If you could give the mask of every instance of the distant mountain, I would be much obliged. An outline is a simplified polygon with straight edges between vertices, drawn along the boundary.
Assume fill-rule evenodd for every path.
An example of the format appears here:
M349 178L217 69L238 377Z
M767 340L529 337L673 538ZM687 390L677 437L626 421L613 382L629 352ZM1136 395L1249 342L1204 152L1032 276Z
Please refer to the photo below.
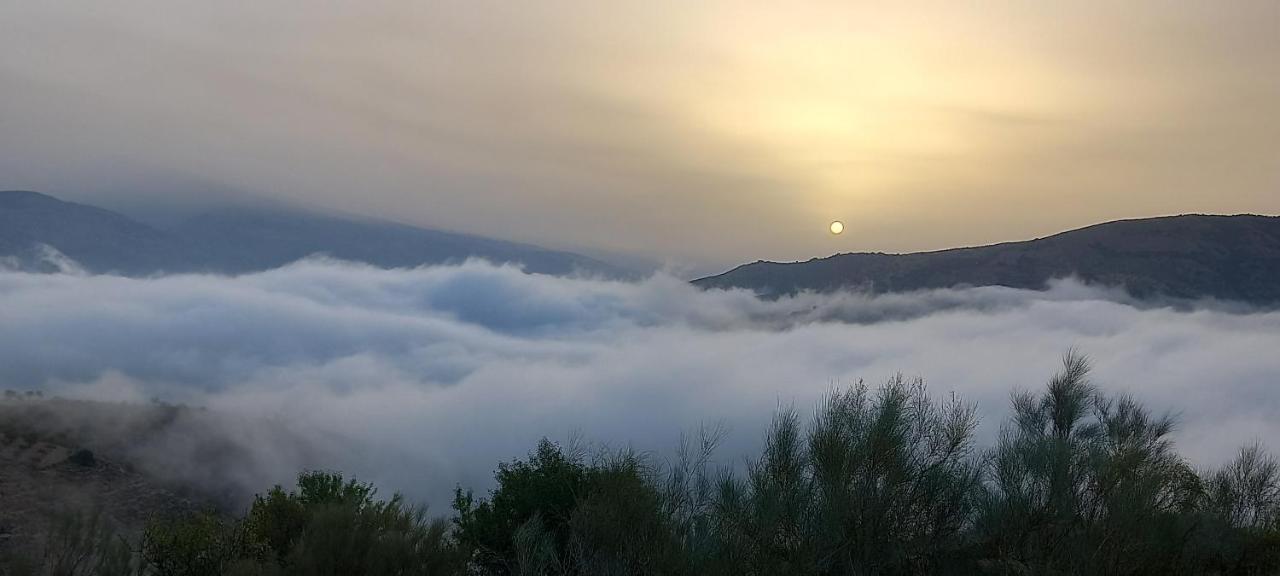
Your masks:
M195 216L172 229L207 257L212 268L220 271L241 272L274 268L314 254L318 254L390 268L463 261L471 256L501 263L518 262L529 272L563 275L579 271L616 275L619 271L608 264L580 255L483 237L421 228L385 221L273 210L228 209Z
M51 248L89 270L134 275L187 267L192 259L187 256L187 247L176 237L113 212L90 206L66 202L39 193L22 191L0 191L0 258L9 259L25 269L50 271L58 266Z
M622 270L585 256L523 244L464 234L425 229L381 220L352 218L281 209L226 209L198 215L164 229L149 226L117 213L32 192L0 190L0 263L6 260L28 270L57 270L59 253L92 272L138 275L168 272L204 271L226 273L242 273L274 268L316 254L366 263L381 267L403 267L454 262L476 257L500 263L521 263L528 272L563 275L578 271L615 277L625 274Z
M771 297L808 290L822 292L846 288L885 292L961 286L995 285L1041 290L1049 279L1073 276L1090 283L1126 288L1135 297L1212 298L1266 304L1280 304L1280 217L1247 215L1229 216L1186 215L1110 222L1034 240L911 254L851 253L793 263L758 262L741 266L723 274L696 280L695 285L711 288L743 287Z

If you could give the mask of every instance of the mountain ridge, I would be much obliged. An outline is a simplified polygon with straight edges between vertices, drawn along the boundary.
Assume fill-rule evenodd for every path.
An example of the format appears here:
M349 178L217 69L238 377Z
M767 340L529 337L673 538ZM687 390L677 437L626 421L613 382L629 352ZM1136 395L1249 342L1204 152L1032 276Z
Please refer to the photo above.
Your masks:
M36 191L0 191L0 257L8 260L9 266L38 271L56 271L58 267L47 262L47 246L93 273L113 273L133 276L185 272L242 273L266 270L318 254L390 268L459 262L474 257L501 263L519 263L527 272L563 275L579 272L614 277L627 275L622 269L589 257L530 244L426 228L371 218L359 218L282 208L228 208L202 212L165 227L153 226L104 208L63 200Z
M1190 214L1110 221L1029 240L912 253L854 252L788 263L762 261L741 265L724 273L695 280L694 284L709 288L747 288L770 298L804 291L827 292L846 288L880 292L990 285L1040 290L1049 279L1074 276L1091 283L1123 287L1136 297L1214 298L1260 304L1280 303L1280 217L1253 214L1221 215Z

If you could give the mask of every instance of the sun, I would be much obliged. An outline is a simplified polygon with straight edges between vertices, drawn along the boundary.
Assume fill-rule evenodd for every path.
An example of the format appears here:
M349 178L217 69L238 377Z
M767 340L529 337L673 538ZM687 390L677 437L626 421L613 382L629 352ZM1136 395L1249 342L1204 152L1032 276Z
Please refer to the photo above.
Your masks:
M833 221L829 227L830 232L834 235L840 235L844 230L844 224L840 221Z

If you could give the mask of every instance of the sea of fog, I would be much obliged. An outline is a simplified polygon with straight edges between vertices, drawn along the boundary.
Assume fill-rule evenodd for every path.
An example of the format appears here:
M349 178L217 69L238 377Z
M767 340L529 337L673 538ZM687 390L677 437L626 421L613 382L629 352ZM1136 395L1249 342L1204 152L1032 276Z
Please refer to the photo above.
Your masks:
M1248 441L1280 442L1280 314L1212 303L1164 307L1133 302L1121 293L1060 280L1044 292L987 287L875 296L847 293L762 300L745 291L703 291L665 274L634 282L540 276L481 262L395 271L315 258L268 272L240 276L184 275L136 279L102 275L0 272L0 388L37 389L67 397L146 403L153 398L208 408L210 425L187 434L218 434L252 454L234 476L246 491L289 480L301 468L338 469L443 509L455 484L487 490L495 463L524 455L542 437L650 452L659 462L702 425L725 429L717 463L731 466L755 451L774 410L793 405L804 415L828 391L863 380L874 386L897 374L923 377L936 396L955 394L976 405L983 418L978 437L988 443L1007 414L1011 391L1041 388L1072 347L1093 359L1095 384L1106 391L1131 394L1154 410L1178 414L1178 448L1198 466L1218 465ZM177 470L191 454L172 441L169 450L151 455Z

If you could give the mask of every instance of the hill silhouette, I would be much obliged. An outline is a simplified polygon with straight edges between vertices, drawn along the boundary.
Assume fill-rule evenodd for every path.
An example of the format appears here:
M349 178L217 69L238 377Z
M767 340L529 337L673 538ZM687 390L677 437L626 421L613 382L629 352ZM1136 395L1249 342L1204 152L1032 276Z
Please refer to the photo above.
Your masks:
M1280 304L1280 217L1249 215L1223 216L1185 215L1109 222L1033 240L911 254L849 253L795 263L759 262L744 265L719 275L695 280L696 285L709 288L747 288L766 296L778 296L805 291L827 292L842 289L888 292L967 286L1001 286L1041 290L1050 279L1073 276L1088 283L1119 287L1140 298L1167 297L1183 299L1212 298L1260 304Z

